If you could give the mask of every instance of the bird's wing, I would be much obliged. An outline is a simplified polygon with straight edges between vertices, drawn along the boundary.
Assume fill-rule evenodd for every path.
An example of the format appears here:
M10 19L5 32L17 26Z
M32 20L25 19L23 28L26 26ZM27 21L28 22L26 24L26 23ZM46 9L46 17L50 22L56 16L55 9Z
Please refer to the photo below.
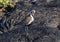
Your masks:
M34 20L34 18L30 16L31 17L27 17L26 20L26 25L27 25L31 24Z
M31 20L31 17L27 17L25 21L26 25L27 23L28 25Z

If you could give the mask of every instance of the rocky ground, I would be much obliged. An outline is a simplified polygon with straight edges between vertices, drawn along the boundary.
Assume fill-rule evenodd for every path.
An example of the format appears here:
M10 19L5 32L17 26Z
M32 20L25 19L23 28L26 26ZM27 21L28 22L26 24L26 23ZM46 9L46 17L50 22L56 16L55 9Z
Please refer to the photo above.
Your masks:
M17 2L13 10L12 8L10 11L10 8L8 13L0 12L0 42L60 42L60 0L19 0L21 1ZM29 26L24 26L23 24L25 23L22 23L22 21L28 14L31 10L34 10L32 9L36 10L36 12L34 16L35 19L33 23ZM28 30L25 29L28 28Z

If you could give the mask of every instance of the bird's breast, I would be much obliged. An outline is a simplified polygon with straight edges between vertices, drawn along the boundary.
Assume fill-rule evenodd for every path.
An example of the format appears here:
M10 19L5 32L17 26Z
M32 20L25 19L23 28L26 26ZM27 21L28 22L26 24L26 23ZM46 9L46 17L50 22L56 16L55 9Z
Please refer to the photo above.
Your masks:
M26 23L27 25L31 24L34 20L33 16L31 16L26 19Z

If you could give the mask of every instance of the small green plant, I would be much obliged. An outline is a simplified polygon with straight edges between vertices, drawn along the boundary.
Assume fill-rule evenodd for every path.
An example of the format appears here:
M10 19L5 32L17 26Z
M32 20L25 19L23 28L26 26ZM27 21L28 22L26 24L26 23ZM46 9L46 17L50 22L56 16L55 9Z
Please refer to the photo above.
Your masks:
M6 11L6 9L5 8L9 6L9 7L13 8L15 4L15 1L14 3L15 0L14 1L12 0L0 0L0 9L3 9L1 10Z

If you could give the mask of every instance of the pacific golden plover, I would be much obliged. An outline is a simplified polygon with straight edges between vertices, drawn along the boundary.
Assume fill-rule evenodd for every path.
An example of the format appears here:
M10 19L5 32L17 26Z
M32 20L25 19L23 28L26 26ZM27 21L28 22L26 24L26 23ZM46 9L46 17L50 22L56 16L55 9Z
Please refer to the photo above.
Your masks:
M35 13L35 10L32 10L32 11L27 14L29 14L25 19L25 23L26 25L30 25L34 20L34 17L33 17Z
M28 17L27 15L24 21L25 25L26 36L28 36L29 35L28 30L29 30L28 27L28 25L29 27L34 20L34 17L33 17L35 13L35 10L32 10L32 11L28 13Z

